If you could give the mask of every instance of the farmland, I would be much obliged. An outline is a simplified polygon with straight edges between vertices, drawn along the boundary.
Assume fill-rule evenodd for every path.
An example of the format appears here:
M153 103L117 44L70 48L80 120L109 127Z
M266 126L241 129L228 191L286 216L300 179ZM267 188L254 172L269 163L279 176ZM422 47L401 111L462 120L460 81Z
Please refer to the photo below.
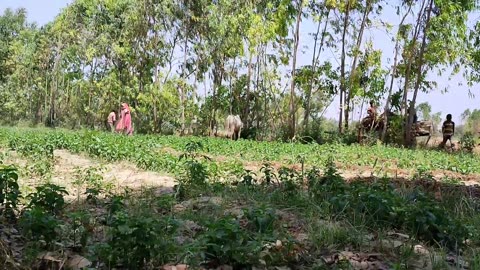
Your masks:
M373 146L347 145L336 143L322 145L241 140L235 142L214 138L141 135L128 137L87 130L79 131L15 128L1 128L0 133L1 160L4 165L0 173L3 225L1 262L4 269L31 267L55 269L62 265L75 269L85 266L95 269L168 269L185 267L211 269L416 269L480 269L480 220L477 182L480 174L480 157L467 153L449 153L433 150L412 150L379 145Z

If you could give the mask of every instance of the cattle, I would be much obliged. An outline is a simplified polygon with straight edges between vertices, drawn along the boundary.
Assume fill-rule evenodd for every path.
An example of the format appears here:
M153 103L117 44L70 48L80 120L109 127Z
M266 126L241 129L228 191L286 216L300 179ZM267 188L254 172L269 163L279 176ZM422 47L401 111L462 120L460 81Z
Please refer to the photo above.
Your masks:
M240 138L241 130L243 128L243 124L241 120L239 115L228 115L225 122L225 127L227 138L234 140L236 140Z
M368 116L361 121L358 126L358 142L362 144L362 140L365 136L364 133L370 131L374 131L378 133L382 131L385 124L385 113L383 113L374 121ZM426 141L425 145L427 145L431 137L435 131L435 127L433 121L430 120L426 121L418 121L414 122L412 127L411 134L414 137L428 137ZM399 116L389 111L388 118L389 123L391 119Z

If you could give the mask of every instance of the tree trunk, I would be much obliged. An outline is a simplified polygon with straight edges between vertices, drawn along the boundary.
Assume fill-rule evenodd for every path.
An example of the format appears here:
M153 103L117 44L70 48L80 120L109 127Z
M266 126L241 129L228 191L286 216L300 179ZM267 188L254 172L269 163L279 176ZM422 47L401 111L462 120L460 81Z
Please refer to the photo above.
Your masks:
M182 71L182 78L183 80L180 89L181 93L180 94L181 118L181 130L180 135L183 136L185 132L185 100L186 72L187 59L188 35L188 27L187 20L184 20L185 30L184 51L184 55ZM185 6L186 5L188 1L184 1Z
M215 132L217 131L218 127L216 123L217 98L217 91L220 87L222 83L223 79L223 69L224 57L222 54L221 59L216 60L214 65L213 76L213 83L212 110L212 119L210 124L212 131L215 126Z
M310 107L310 102L312 94L315 74L317 61L316 60L320 54L323 46L326 29L327 28L330 11L330 8L327 12L323 29L320 43L320 47L318 51L318 55L316 54L317 50L318 38L319 32L320 34L321 21L318 22L317 31L315 37L315 39L312 60L312 76L310 79L309 91L306 93L306 97L304 117L304 130L308 130L309 125Z
M158 119L157 102L155 93L158 86L158 90L160 88L159 75L159 68L155 65L154 86L151 93L151 97L153 102L153 133L156 133L158 130L158 122L157 124Z
M251 80L252 72L253 66L252 68L253 54L251 53L249 53L249 58L247 76L247 82L246 96L244 112L245 130L248 130L249 128L249 104L250 94Z
M297 53L299 42L299 35L301 19L302 12L303 6L303 0L298 0L298 11L296 21L296 25L294 39L294 47L292 65L291 77L290 102L290 120L289 137L292 138L295 136L296 130L295 107L295 73L297 57Z
M408 122L406 126L406 142L408 146L412 146L413 142L412 134L411 132L413 124L415 107L415 104L421 82L424 62L424 56L425 50L427 43L427 35L430 24L430 20L433 6L433 0L429 0L429 6L427 12L426 18L425 25L423 32L422 42L418 58L417 59L418 63L417 64L415 85L414 88L414 92L411 103L409 108L408 117Z
M386 102L384 112L384 123L381 136L381 140L385 143L386 134L388 121L389 117L390 107L391 98L393 89L393 85L395 76L397 70L398 56L400 43L399 42L399 31L397 31L397 35L395 45L395 49L393 67L392 67L390 84ZM410 12L412 8L412 5L409 5L408 11L404 14L398 28L402 27L406 18Z
M234 74L236 61L236 57L234 57L233 64L231 68L229 82L229 90L230 94L229 107L229 114L232 115L233 113L234 94L233 92L232 85L232 79Z
M47 125L50 127L55 127L55 117L56 113L55 106L56 93L58 90L58 85L59 67L62 56L62 47L60 44L57 48L57 55L56 55L53 68L54 78L53 86L51 90L50 101L50 105L48 117L47 121Z
M403 91L404 91L402 101L402 116L406 116L407 106L408 89L410 82L410 76L412 65L412 63L414 59L414 54L416 49L416 45L421 26L421 20L425 11L424 8L427 0L423 0L425 1L422 1L422 5L417 18L417 22L415 26L414 33L410 50L407 52L409 53L407 58L406 65L407 63L405 74L404 88Z
M352 87L354 76L355 78L356 67L358 59L358 51L360 48L362 42L363 36L364 31L368 15L371 9L370 4L371 0L366 0L366 7L363 15L361 24L357 38L355 49L356 51L353 60L349 77L349 90L346 94L345 103L345 120L344 118L345 124L345 130L348 130L349 126L349 118L353 96L353 91Z
M341 58L340 69L341 74L340 75L340 94L339 92L340 100L340 106L339 121L338 125L339 129L339 133L342 134L343 132L343 122L344 102L343 97L344 99L344 93L346 92L345 71L345 62L346 54L345 50L346 40L346 35L348 26L348 22L350 9L350 1L347 1L347 4L343 23L342 40Z

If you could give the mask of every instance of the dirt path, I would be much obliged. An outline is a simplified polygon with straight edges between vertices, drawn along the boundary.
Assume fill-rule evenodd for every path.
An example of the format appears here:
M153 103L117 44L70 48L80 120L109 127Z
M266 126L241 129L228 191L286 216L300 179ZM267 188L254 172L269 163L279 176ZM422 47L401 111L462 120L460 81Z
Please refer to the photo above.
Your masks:
M137 168L136 166L124 161L113 164L111 163L103 165L105 169L102 174L105 181L112 181L119 185L132 188L149 187L162 187L171 188L175 185L175 181L173 177L150 171L145 171ZM55 166L55 175L58 175L59 180L65 179L65 175L75 172L78 168L85 169L97 166L102 166L102 164L95 160L77 154L73 154L64 150L56 150L54 153L56 159Z
M76 194L77 190L75 182L79 177L79 175L85 175L88 170L95 170L95 173L101 176L106 184L110 184L116 190L121 190L126 187L136 190L144 188L155 188L158 193L167 193L173 191L173 187L176 183L175 179L171 176L160 173L138 169L135 165L125 161L114 163L105 163L95 159L90 158L80 154L74 154L64 150L54 150L55 162L51 177L51 182L61 186L65 187L70 194ZM32 163L27 159L22 157L13 151L9 151L7 158L3 159L5 164L11 164L17 166L22 174L28 170L27 167ZM25 175L20 177L20 185L28 189L34 189L32 188L46 181L37 176L29 176Z
M116 163L111 163L103 164L96 160L76 154L73 154L65 150L56 150L54 153L56 159L55 164L53 181L64 185L71 182L75 179L75 175L78 174L79 170L86 170L90 168L101 168L98 173L102 175L104 181L111 183L120 188L126 187L134 189L139 189L145 187L156 187L160 188L166 192L172 191L173 187L176 183L173 177L155 172L142 170L128 162L124 161Z

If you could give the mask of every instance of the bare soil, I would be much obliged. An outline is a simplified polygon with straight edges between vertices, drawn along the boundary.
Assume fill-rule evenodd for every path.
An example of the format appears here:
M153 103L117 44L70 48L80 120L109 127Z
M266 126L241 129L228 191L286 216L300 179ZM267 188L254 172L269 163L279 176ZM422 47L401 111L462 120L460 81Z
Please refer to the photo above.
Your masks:
M103 165L105 169L102 174L105 181L112 182L119 186L135 189L143 187L158 187L173 188L175 181L173 177L155 172L138 169L136 166L128 162L122 161L123 162ZM85 169L101 165L98 161L93 160L87 157L81 155L73 154L64 150L56 150L54 153L56 160L54 173L61 182L69 182L68 177L72 176L76 169Z
M77 189L74 184L79 174L93 168L100 168L97 172L103 177L103 181L110 184L116 189L130 188L134 190L138 190L144 188L158 188L158 192L165 193L172 192L176 181L172 176L156 172L138 169L135 165L125 161L105 164L97 160L78 154L74 154L64 150L54 150L55 162L53 172L50 181L58 185L64 186L70 194L75 194ZM24 168L29 165L30 162L13 151L10 151L8 156L3 163L16 165L17 167ZM31 188L45 182L46 180L36 176L29 177L20 177L20 184L28 188Z

